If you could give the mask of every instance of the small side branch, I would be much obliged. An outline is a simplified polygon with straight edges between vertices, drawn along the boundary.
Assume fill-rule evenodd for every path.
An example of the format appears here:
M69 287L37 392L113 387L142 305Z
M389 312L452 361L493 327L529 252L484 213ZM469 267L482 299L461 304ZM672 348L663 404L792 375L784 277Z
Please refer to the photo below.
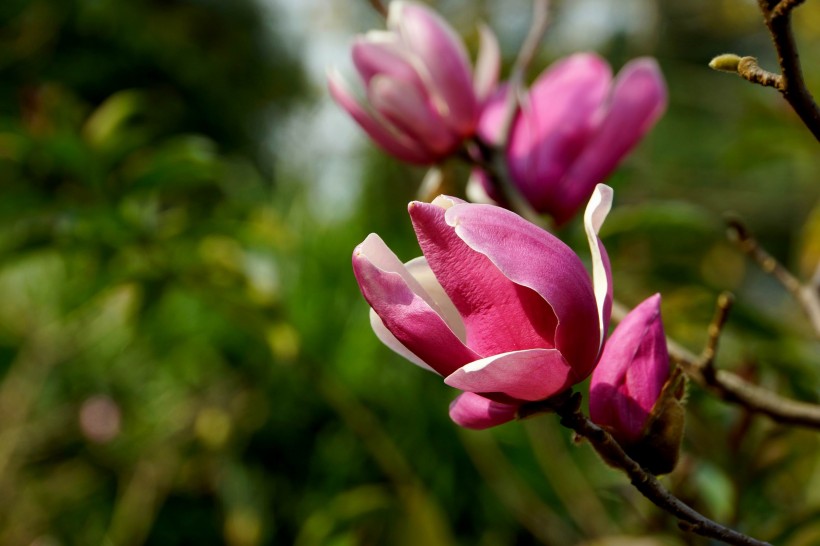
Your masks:
M767 543L748 536L719 524L701 514L676 497L663 486L656 477L644 470L639 464L629 457L609 433L591 421L580 412L581 395L565 393L556 397L553 402L547 401L533 403L539 406L540 411L533 409L529 414L553 410L560 418L562 425L574 431L578 436L586 439L607 464L624 472L630 479L633 486L643 495L657 506L679 520L679 527L683 530L738 546L772 546Z
M376 12L386 19L388 15L388 11L387 10L380 0L368 0L371 5Z
M735 73L753 83L777 89L817 140L820 141L820 109L807 87L803 75L796 43L792 27L791 14L805 0L757 0L776 51L780 70L780 75L761 68L754 57L742 57L732 54L725 54L715 57L709 64L713 69Z
M775 278L789 293L800 306L814 329L816 335L820 337L820 294L814 281L808 284L803 283L791 273L762 247L742 221L736 218L731 218L727 221L729 238L738 245L741 250L757 263L761 270Z

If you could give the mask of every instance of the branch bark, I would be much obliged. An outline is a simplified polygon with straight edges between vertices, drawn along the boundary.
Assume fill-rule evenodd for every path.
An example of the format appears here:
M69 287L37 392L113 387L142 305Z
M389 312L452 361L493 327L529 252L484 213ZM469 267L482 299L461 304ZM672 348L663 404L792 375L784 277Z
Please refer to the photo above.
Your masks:
M771 546L770 544L748 536L719 524L701 514L676 497L663 486L656 477L644 470L639 464L629 457L609 433L588 419L580 410L581 395L568 391L550 399L521 407L524 416L548 412L554 412L560 417L562 425L572 430L579 436L586 439L607 464L624 472L638 491L657 506L679 520L679 527L683 530L738 546Z

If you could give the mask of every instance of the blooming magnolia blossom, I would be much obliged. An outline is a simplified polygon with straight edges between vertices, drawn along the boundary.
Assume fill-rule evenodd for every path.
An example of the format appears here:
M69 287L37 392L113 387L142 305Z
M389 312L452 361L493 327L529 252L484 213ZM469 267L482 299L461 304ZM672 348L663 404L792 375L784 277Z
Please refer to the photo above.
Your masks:
M437 13L422 4L405 1L395 1L390 4L387 20L387 31L372 31L356 39L352 49L353 62L365 87L365 100L359 101L337 72L331 72L328 77L329 90L336 102L343 107L380 147L400 160L420 164L431 164L453 153L467 137L475 134L483 101L493 92L498 78L500 55L496 39L488 29L482 27L479 54L474 75L463 41Z
M620 444L628 446L640 440L645 430L654 407L669 376L669 356L660 311L660 294L655 294L633 309L617 327L604 348L598 365L593 372L590 387L590 417L595 423L607 427Z
M424 256L403 264L376 234L371 234L353 252L353 269L363 295L371 307L371 323L376 334L387 346L418 365L442 375L446 384L464 391L451 405L450 416L457 424L478 430L512 420L521 404L551 397L588 376L596 365L610 318L612 298L608 256L597 234L611 206L612 190L600 184L590 200L584 220L593 260L592 280L577 255L557 238L506 209L490 205L466 203L453 197L439 196L431 203L412 202L408 210Z
M613 82L610 67L605 60L592 53L578 53L556 62L540 75L522 101L521 109L514 123L507 152L510 176L521 193L537 211L551 214L558 224L566 223L589 197L596 185L602 182L661 116L667 104L666 86L657 63L651 58L636 59L626 64ZM501 126L505 99L509 89L504 85L489 102L482 115L478 134L488 142L496 143ZM475 171L467 193L475 201L500 200L483 172Z

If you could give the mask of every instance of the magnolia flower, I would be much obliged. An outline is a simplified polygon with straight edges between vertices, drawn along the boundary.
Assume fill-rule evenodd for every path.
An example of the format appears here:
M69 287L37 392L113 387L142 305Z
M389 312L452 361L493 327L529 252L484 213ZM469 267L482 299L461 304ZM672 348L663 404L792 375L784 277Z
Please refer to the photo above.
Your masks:
M558 61L541 74L522 100L521 109L514 123L507 152L510 176L520 192L537 211L551 214L558 224L566 223L589 197L597 184L603 181L660 117L666 107L667 97L664 80L656 62L649 58L636 59L625 65L613 82L609 65L598 55L581 52ZM510 91L505 86L490 100L482 115L479 130L480 137L494 144L499 137L506 94ZM471 181L468 193L473 201L500 200L483 173L477 170Z
M495 87L499 71L500 55L496 39L488 29L482 27L480 49L475 72L473 73L464 43L451 27L436 13L422 4L406 1L395 1L390 4L386 31L372 31L356 39L352 51L353 62L365 87L365 100L359 102L337 72L331 72L328 77L329 90L336 102L343 107L380 147L400 160L420 164L431 164L453 153L465 139L475 134L482 104Z
M590 386L590 417L594 422L607 428L623 446L634 445L644 435L652 412L669 377L669 358L660 311L660 294L655 294L633 309L615 329L602 353L600 361L592 375Z
M601 184L591 197L584 219L593 259L592 280L577 255L556 237L505 209L491 205L466 203L453 197L439 196L431 203L412 202L408 208L423 256L403 264L376 234L369 235L353 252L353 267L360 289L371 307L371 323L377 336L390 348L420 366L444 376L445 383L465 392L452 403L449 416L460 425L478 430L512 420L521 404L551 397L587 377L595 367L608 325L612 301L608 258L597 233L611 206L612 190Z

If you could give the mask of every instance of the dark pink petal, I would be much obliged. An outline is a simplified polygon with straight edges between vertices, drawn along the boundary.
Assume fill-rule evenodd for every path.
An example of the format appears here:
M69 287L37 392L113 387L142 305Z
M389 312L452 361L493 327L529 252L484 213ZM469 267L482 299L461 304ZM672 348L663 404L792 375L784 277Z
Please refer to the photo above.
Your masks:
M472 270L513 283L528 296L515 311L506 311L494 320L506 322L499 333L514 330L528 331L530 321L538 325L536 331L546 336L546 328L555 327L554 346L532 344L512 348L507 351L534 348L557 348L575 371L575 381L581 381L595 364L600 340L599 319L595 297L589 276L578 256L560 240L510 211L489 205L456 205L447 210L445 218L448 225L454 228L458 238L473 251L492 263L491 267L484 266L485 261L473 259L482 266L472 265ZM499 288L480 279L474 280L464 288L468 305L463 310L447 286L458 283L458 278L449 279L452 267L442 267L441 273L437 270L432 257L428 255L428 260L442 285L448 292L467 323L468 343L472 347L468 314L476 312L469 303L492 305L493 298L505 295ZM478 354L489 355L506 351L497 350L487 353L477 350ZM484 300L474 297L472 292L482 293ZM501 281L494 281L496 285L503 285Z
M353 269L363 295L385 326L400 344L441 375L448 375L464 364L481 358L464 345L446 323L432 298L424 290L403 265L375 234L371 235L353 251Z
M344 83L340 76L335 71L328 74L328 85L330 93L334 100L351 115L356 122L363 128L375 143L381 147L388 153L403 161L419 164L426 164L433 163L437 158L405 136L398 133L377 119L369 112L362 107Z
M482 357L525 349L554 347L556 319L549 304L533 290L509 278L481 252L469 247L445 220L445 209L435 204L412 202L409 210L420 246L432 270L463 319L467 334L467 345ZM513 213L489 205L455 204L448 209L447 214L457 209L474 210L479 216L501 212L506 213L498 226L500 233L494 236L508 239L495 242L501 246L518 246L517 233L509 230L509 216L535 228ZM538 257L522 254L515 258L530 261Z
M555 349L533 349L499 354L466 364L445 378L446 384L464 391L480 393L501 393L520 401L534 401L547 398L564 390L576 382L570 364L566 362L560 352Z
M538 78L532 87L513 130L509 152L511 164L523 164L526 155L528 162L526 173L521 172L514 175L521 191L537 210L548 209L551 200L559 200L563 197L555 193L555 188L587 144L599 119L601 108L607 96L611 80L611 71L608 64L595 54L582 53L570 56L554 64Z
M625 156L657 121L665 110L667 101L667 92L663 77L656 62L648 57L630 61L618 74L605 117L586 147L560 185L560 198L549 211L559 224L571 218L577 208L586 201L596 184L605 180Z
M629 442L637 440L641 435L650 413L669 375L669 359L660 311L660 294L655 294L631 311L617 327L605 346L599 363L592 375L590 386L590 416L596 423L610 427L619 439Z
M471 429L482 430L514 420L519 406L492 401L480 395L468 392L460 395L451 403L449 412L452 420L460 426Z
M478 113L478 107L473 87L471 71L466 48L458 35L437 13L420 3L400 1L395 1L390 4L387 24L389 28L396 31L404 44L419 60L419 70L427 71L424 79L431 94L441 100L435 102L442 116L452 129L461 136L469 135L474 131Z
M460 143L460 138L453 134L425 97L413 86L384 75L378 75L371 78L368 90L368 98L375 109L403 132L414 139L419 146L429 150L438 156L442 156L452 151Z

